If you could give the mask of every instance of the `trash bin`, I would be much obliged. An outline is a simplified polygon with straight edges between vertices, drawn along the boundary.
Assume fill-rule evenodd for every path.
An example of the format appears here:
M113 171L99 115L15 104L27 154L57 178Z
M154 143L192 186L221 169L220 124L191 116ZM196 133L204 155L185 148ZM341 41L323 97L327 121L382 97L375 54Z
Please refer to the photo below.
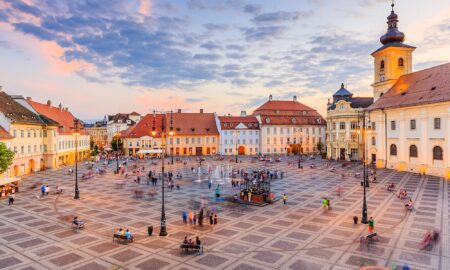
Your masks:
M360 183L363 188L364 184L362 180Z
M358 224L358 218L359 217L355 216L353 217L353 221L355 225Z
M148 226L148 236L151 236L153 231L153 226Z

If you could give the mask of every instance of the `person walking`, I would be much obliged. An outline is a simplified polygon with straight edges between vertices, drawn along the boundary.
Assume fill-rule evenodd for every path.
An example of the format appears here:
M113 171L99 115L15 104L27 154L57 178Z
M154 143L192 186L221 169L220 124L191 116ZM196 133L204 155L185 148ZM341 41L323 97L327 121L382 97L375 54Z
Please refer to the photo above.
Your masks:
M42 185L41 188L41 196L44 196L45 194L45 185Z
M203 226L203 222L204 214L203 209L202 207L198 215L198 222L199 226Z
M10 193L8 197L9 205L13 205L15 198L15 196L12 192L11 195Z
M368 222L368 227L369 233L373 233L374 231L374 221L373 217L370 217L369 221Z
M212 212L209 216L210 225L211 227L214 223L214 218Z
M214 214L214 225L217 225L218 223L218 219L217 214Z
M287 197L286 193L284 193L282 199L283 197L283 204L286 205Z
M212 182L210 178L208 181L208 187L210 190L212 186Z

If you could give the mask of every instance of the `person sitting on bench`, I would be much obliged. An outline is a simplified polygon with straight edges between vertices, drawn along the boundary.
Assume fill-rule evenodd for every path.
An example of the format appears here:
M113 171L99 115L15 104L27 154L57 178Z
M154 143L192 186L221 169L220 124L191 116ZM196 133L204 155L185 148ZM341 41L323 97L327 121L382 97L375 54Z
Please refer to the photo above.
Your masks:
M187 240L187 236L186 235L183 241L183 244L186 245L190 244L189 243L188 238Z
M198 236L197 235L195 244L198 246L202 245L201 244L201 242Z
M125 237L128 237L126 238L132 241L133 239L133 237L130 231L128 230L130 229L126 229L125 233L124 234Z
M84 222L83 222L80 220L79 220L77 216L75 217L74 218L72 223L77 226L78 229L82 227L84 227Z

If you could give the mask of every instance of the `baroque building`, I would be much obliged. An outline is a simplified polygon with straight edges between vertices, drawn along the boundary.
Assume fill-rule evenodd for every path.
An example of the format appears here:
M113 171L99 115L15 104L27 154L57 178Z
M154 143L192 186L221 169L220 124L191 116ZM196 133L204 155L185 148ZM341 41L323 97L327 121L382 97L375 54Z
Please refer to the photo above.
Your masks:
M328 102L327 111L327 158L330 159L354 161L359 160L363 157L364 145L362 134L360 131L362 125L363 111L374 102L372 97L353 97L353 94L345 88L343 82L341 88L333 94L333 100Z
M450 71L450 63L441 65L418 71L412 72L412 54L415 48L404 43L405 35L397 29L398 17L392 6L392 10L388 18L388 30L380 39L382 46L372 54L374 58L374 79L373 90L375 101L368 109L368 117L373 131L370 137L370 144L368 150L369 157L376 162L377 167L382 167L440 176L450 178Z

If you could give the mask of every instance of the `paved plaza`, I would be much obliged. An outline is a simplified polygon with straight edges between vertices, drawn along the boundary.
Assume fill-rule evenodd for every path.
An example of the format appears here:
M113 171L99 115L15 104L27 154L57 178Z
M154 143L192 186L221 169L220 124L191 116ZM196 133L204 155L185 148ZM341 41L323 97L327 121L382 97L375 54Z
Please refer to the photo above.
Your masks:
M0 202L0 269L238 269L243 270L272 269L314 270L337 269L357 269L366 265L391 266L407 263L413 269L450 269L450 258L448 231L450 213L448 199L448 183L439 178L389 170L379 170L377 176L379 183L371 185L368 192L369 217L373 216L375 220L375 229L381 237L370 246L360 245L359 237L367 232L367 226L362 224L353 225L353 216L361 217L362 198L363 190L358 179L351 176L341 177L343 173L349 174L362 169L360 165L351 169L343 168L337 163L337 172L331 172L326 168L325 161L318 159L304 162L305 170L299 170L285 159L279 163L267 164L263 162L252 163L249 158L243 158L243 163L237 164L226 161L214 161L207 158L200 171L208 171L207 166L211 167L214 184L221 183L224 193L233 194L228 178L222 179L217 173L221 164L227 171L230 167L279 170L285 173L283 179L276 179L271 182L271 188L279 198L285 192L288 196L288 204L284 207L281 201L265 206L236 205L230 202L214 200L214 188L209 189L205 175L191 172L191 166L199 167L192 158L186 166L181 163L167 166L167 171L183 172L182 188L166 192L166 211L169 237L158 237L161 206L161 192L153 198L136 199L132 191L138 188L145 191L149 188L145 180L139 185L129 177L124 187L117 186L117 181L125 178L112 173L114 165L110 166L107 174L80 182L81 200L73 200L74 175L67 175L67 169L43 172L23 178L20 191L13 206L9 206L6 200ZM213 228L208 225L194 227L182 223L181 211L198 210L202 202L218 210L218 224ZM392 193L386 191L385 185L391 182L406 189L414 202L415 210L406 214L403 203ZM185 236L192 238L199 236L204 245L204 253L200 255L182 255L179 246ZM418 246L425 232L432 229L438 229L442 236L439 245L430 251L420 250ZM126 245L112 242L112 234L119 228L128 228L135 234L135 242ZM86 224L86 228L78 232L71 227L71 222L64 217L77 214ZM39 198L39 187L31 188L33 184L42 182L50 185L53 194ZM331 197L332 210L324 213L320 200L325 196ZM147 169L158 170L160 165L150 165L150 161L140 163ZM56 185L63 187L65 192L59 196L54 194ZM147 236L147 225L155 226L153 236ZM340 199L336 197L336 187L341 185L343 193ZM314 170L308 166L312 163L318 165ZM85 165L81 165L80 173L86 170Z

